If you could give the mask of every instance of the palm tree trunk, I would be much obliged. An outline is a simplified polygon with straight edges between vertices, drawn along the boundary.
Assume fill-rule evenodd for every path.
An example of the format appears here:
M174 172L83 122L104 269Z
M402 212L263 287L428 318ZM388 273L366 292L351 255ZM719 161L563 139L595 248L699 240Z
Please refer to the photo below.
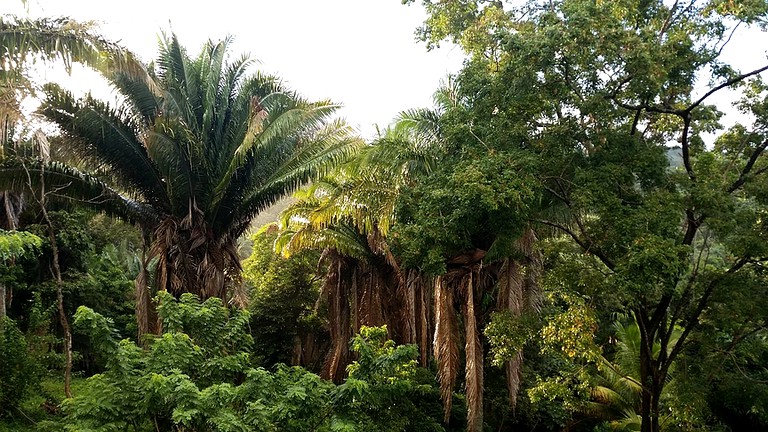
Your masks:
M344 368L347 363L349 347L348 343L351 336L350 309L347 286L347 267L344 262L344 258L332 252L328 275L322 291L328 302L329 314L329 328L331 340L331 347L322 368L321 377L338 382L344 378Z

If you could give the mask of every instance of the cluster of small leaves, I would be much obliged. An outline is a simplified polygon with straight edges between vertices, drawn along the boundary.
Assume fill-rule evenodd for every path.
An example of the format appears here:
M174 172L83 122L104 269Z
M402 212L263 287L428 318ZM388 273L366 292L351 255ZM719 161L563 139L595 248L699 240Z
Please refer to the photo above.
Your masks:
M149 348L145 350L128 340L118 341L109 319L81 306L76 315L75 326L90 335L93 343L107 353L110 360L104 373L88 378L87 390L64 403L66 429L72 431L174 430L197 431L357 431L442 430L437 422L419 410L414 403L422 392L438 401L433 385L423 389L413 381L417 352L413 346L396 346L385 339L386 329L363 329L353 342L353 347L359 354L359 361L350 367L350 379L339 387L301 368L280 366L273 372L251 366L249 350L252 341L247 331L248 313L228 310L217 298L201 303L188 294L177 301L167 293L159 297L158 313L163 324L164 334L149 341Z
M585 361L596 361L600 354L600 347L595 343L594 336L598 327L598 322L593 311L588 305L585 300L574 295L566 293L557 293L558 297L567 304L565 310L550 317L546 325L541 329L540 334L544 349L561 352L569 359ZM554 294L550 294L550 301L554 300Z
M0 261L6 261L24 256L24 255L38 252L43 242L41 238L31 233L23 231L6 231L0 229Z
M547 294L547 302L554 307L555 312L546 317L546 324L538 331L541 347L541 353L554 367L535 376L535 383L531 384L527 391L528 396L533 404L546 402L560 404L568 412L577 412L590 397L591 368L600 359L601 349L596 343L594 337L598 326L598 322L594 312L583 298L563 291Z
M495 367L500 367L508 361L514 358L523 350L524 346L536 336L536 322L535 317L531 314L525 314L521 316L516 316L508 311L499 311L491 314L491 320L485 328L484 333L491 347L491 362Z

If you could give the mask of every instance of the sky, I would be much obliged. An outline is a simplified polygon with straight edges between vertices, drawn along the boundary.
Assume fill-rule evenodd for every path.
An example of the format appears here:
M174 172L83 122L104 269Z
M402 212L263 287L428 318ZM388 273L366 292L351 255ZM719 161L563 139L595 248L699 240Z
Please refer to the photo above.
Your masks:
M400 0L252 0L247 2L231 0L200 1L180 0L142 0L120 1L98 0L28 0L25 8L21 0L0 0L3 13L35 17L67 16L80 21L93 21L98 24L100 33L110 40L118 41L146 61L152 60L157 52L158 33L173 31L191 54L196 54L206 39L219 40L229 35L234 37L231 53L237 56L248 53L259 62L258 69L278 75L292 88L311 100L329 99L345 106L339 113L366 138L375 137L376 125L385 128L401 110L432 106L432 95L446 76L459 70L463 59L462 51L456 47L445 47L430 52L414 39L414 32L426 15L419 5L403 6ZM78 69L69 78L59 69L44 72L44 78L61 83L77 92L93 90L96 95L108 92L95 73Z
M159 31L174 32L193 55L207 39L218 40L228 35L233 36L232 55L248 53L259 62L258 68L282 77L288 85L309 99L329 99L345 106L339 113L366 138L375 137L376 125L385 128L401 110L432 106L431 96L446 76L459 70L464 58L459 47L447 46L430 52L414 39L414 31L424 21L425 13L418 4L402 5L400 0L252 0L248 2L229 0L200 1L192 0L28 0L24 6L22 0L0 0L1 12L38 17L68 16L81 21L95 21L104 37L121 43L147 61L155 57ZM724 60L744 71L756 69L766 63L766 36L757 29L741 28L724 52ZM69 78L60 67L44 71L44 79L58 81L78 93L92 90L98 97L109 92L95 72L78 70ZM722 123L727 125L745 118L730 106L737 93L724 91L709 100L727 114ZM702 95L709 87L708 80L700 80L695 91Z

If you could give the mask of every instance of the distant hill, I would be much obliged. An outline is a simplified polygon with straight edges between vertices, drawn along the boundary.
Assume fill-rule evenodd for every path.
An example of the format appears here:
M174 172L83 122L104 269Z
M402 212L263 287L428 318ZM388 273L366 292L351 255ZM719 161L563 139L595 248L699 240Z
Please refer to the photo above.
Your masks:
M280 213L296 200L291 195L280 200L259 214L251 223L251 229L256 230L269 223L275 222L279 219Z
M678 168L683 166L683 162L681 150L681 146L674 146L672 147L668 147L666 153L670 168Z

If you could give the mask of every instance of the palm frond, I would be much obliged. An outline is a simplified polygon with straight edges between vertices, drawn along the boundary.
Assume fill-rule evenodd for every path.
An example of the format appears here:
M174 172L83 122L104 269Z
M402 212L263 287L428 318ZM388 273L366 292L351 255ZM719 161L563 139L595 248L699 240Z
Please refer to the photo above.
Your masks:
M39 161L26 163L21 163L17 161L7 161L0 165L0 189L11 190L22 192L30 190L37 193L44 187L49 194L47 199L64 203L74 203L80 206L90 208L135 223L151 225L159 216L152 207L123 196L99 180L75 169L56 163L44 163Z
M483 349L478 328L475 300L475 271L470 271L463 279L461 283L463 292L465 297L464 310L465 344L466 366L465 364L467 411L467 431L472 432L483 431Z
M81 23L66 17L58 18L29 19L10 16L0 17L0 61L6 70L20 66L25 62L38 58L45 60L61 60L67 71L70 71L73 63L81 63L105 74L119 71L136 73L144 69L133 53L118 45L101 37L95 30L91 23Z
M63 90L55 84L46 85L47 96L41 105L40 112L47 118L58 125L69 138L72 150L95 165L97 169L109 169L117 174L115 178L124 180L123 187L133 187L140 191L146 200L160 206L168 202L163 187L163 180L149 156L139 136L140 129L129 112L113 109L107 104L88 98L80 102L75 101L71 93Z

